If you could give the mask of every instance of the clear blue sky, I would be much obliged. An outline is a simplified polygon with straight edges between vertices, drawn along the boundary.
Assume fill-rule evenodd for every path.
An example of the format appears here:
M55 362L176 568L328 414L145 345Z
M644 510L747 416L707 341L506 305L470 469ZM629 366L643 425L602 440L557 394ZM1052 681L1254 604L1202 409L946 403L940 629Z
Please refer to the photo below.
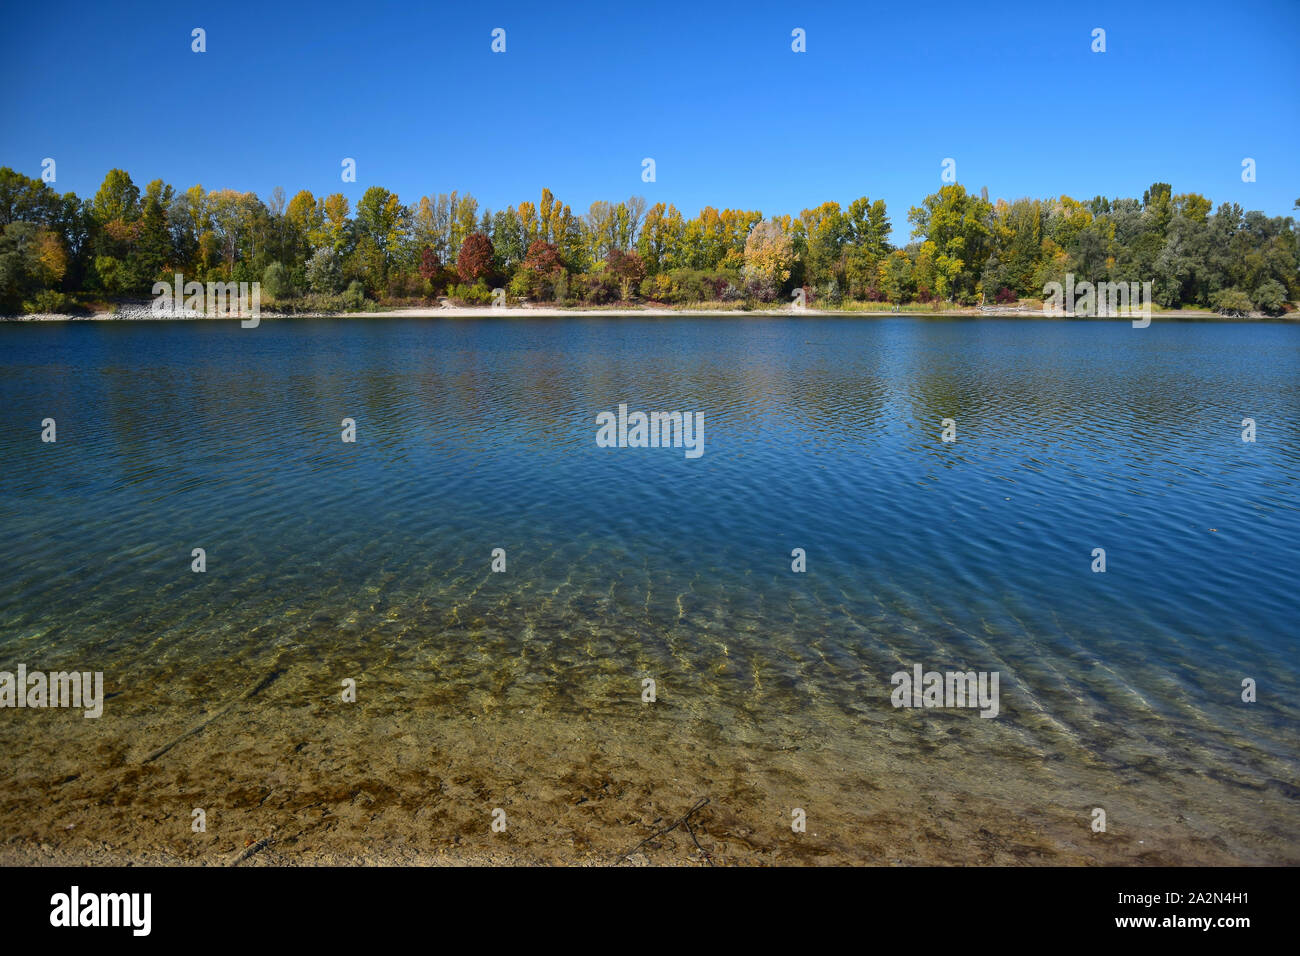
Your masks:
M1140 195L1153 180L1276 215L1289 214L1300 193L1300 0L991 3L981 13L969 2L518 3L109 3L8 4L0 46L6 105L0 124L0 163L36 176L44 156L57 159L57 189L91 196L110 167L125 167L141 187L149 180L269 193L274 186L359 197L369 185L385 185L408 203L427 193L469 191L494 210L538 196L544 185L580 213L594 200L636 195L676 204L688 217L707 204L790 214L832 198L843 204L860 195L886 199L898 240L906 237L906 209L940 186L941 160L955 158L959 183L994 197ZM507 53L489 51L493 27L507 29ZM357 159L358 182L340 182L342 158ZM207 53L190 52L193 27L207 29ZM641 182L641 159L657 160L657 183ZM1106 53L1090 52L1093 27L1106 29ZM1257 160L1257 182L1241 182L1242 158ZM789 49L795 26L807 31L807 53Z

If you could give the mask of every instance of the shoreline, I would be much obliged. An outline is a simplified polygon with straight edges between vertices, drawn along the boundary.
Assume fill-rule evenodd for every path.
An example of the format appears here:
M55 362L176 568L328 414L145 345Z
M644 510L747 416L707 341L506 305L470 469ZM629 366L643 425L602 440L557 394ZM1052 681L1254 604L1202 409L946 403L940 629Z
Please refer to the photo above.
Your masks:
M194 859L163 849L141 852L124 852L111 848L53 847L47 843L23 840L0 847L0 867L223 867L246 866L295 867L483 867L568 866L583 867L608 865L651 866L644 854L633 854L624 860L612 861L593 855L562 861L549 861L513 848L494 850L444 849L432 851L412 851L396 846L379 849L371 848L355 853L325 851L303 854L293 854L277 850L274 841L259 850L255 844L242 851L214 854L208 858ZM709 865L701 860L682 862L676 865Z
M15 771L0 807L0 866L158 866L653 866L1164 865L1169 866L1296 865L1296 848L1277 838L1292 813L1281 791L1258 792L1259 817L1247 825L1202 810L1223 804L1232 787L1198 769L1115 788L1125 763L1076 761L1064 775L1043 775L1041 749L1012 746L1036 721L1023 712L1012 726L985 727L978 717L949 718L934 726L829 723L832 710L816 714L817 737L790 730L785 715L739 724L720 709L692 714L677 706L651 712L610 699L585 709L527 705L525 693L475 706L465 697L435 701L402 673L369 672L367 709L356 713L320 696L321 674L305 655L275 661L282 675L252 700L235 694L236 707L165 705L149 687L178 685L177 668L140 670L122 683L109 724L30 713L0 729ZM1105 805L1116 823L1104 836L1090 831L1086 807ZM808 807L807 833L791 832L790 807ZM494 806L510 815L506 832L490 831ZM193 807L206 808L205 831L191 830ZM690 815L692 829L671 826Z
M351 312L261 312L259 321L335 318L415 318L488 319L595 317L623 318L632 317L834 317L871 319L886 318L1013 318L1034 321L1131 322L1133 317L1044 315L1040 309L956 308L932 310L914 309L829 309L784 307L763 309L627 306L598 307L520 306L497 308L490 306L436 306L402 307ZM124 308L115 312L100 311L85 315L42 313L0 317L0 323L91 322L230 321L252 318L244 315L176 314L156 315L146 306ZM1300 312L1279 315L1226 316L1203 310L1152 310L1151 320L1226 323L1300 323Z

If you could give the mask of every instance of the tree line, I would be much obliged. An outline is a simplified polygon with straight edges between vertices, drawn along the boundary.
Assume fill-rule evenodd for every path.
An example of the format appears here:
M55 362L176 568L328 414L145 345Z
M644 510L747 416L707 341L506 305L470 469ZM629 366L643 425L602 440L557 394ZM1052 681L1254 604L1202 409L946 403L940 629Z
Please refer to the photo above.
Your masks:
M1093 282L1152 280L1156 303L1165 308L1200 305L1226 313L1282 313L1300 294L1300 232L1293 217L1270 217L1155 183L1138 198L990 200L957 184L944 186L908 212L913 239L900 249L890 242L892 226L884 201L824 202L795 216L706 207L690 219L669 203L648 204L643 197L593 204L579 215L550 192L494 213L467 193L437 194L408 205L382 186L369 187L354 208L341 192L319 197L304 189L289 199L278 186L265 201L253 193L192 187L182 192L157 179L140 190L125 170L111 169L93 198L83 199L5 167L0 169L0 312L75 312L99 304L151 295L153 284L181 273L187 281L261 282L263 306L288 311L339 311L428 302L443 296L465 304L489 303L498 287L512 300L593 305L623 303L787 303L798 288L810 304L835 306L851 302L990 304L1040 298L1045 285L1070 273Z

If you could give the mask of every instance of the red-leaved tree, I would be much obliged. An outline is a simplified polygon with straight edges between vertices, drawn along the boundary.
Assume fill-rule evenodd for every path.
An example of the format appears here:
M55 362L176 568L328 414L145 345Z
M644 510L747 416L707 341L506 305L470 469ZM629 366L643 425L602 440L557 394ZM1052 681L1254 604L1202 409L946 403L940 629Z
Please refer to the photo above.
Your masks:
M618 249L611 249L608 255L606 265L608 272L620 281L621 297L624 300L630 299L630 290L645 278L646 271L644 264L639 254L634 251L624 252Z
M491 273L494 251L491 241L484 233L477 232L468 236L462 244L457 261L457 271L462 281L468 283L484 278Z
M435 251L426 245L422 250L420 264L418 268L419 274L425 279L431 282L438 276L441 264L439 257Z
M562 264L558 252L557 247L537 238L529 246L523 262L523 267L541 276L549 276L562 268Z

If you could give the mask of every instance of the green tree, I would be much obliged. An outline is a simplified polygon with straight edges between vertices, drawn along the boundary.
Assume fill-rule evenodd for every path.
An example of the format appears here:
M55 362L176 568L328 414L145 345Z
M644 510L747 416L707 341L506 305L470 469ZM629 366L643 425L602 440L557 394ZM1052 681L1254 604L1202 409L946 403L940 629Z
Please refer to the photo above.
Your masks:
M408 230L407 210L400 203L397 195L379 186L373 186L367 189L357 207L355 219L355 228L358 239L367 239L379 252L381 266L378 275L373 278L381 285L387 280L388 271L397 256Z
M1256 307L1267 314L1274 315L1282 314L1287 300L1287 290L1280 282L1274 279L1268 279L1257 288L1253 297Z
M913 237L923 237L933 246L934 292L940 297L966 301L973 300L976 284L990 251L992 205L981 197L968 195L961 184L943 186L938 193L927 196L923 204L910 210L908 219L914 224Z
M277 261L270 264L264 272L261 281L261 288L274 300L278 301L291 298L293 291L288 270L282 263Z
M112 168L106 176L94 199L92 206L97 221L102 224L117 220L128 223L136 220L139 216L139 190L134 184L126 171Z

